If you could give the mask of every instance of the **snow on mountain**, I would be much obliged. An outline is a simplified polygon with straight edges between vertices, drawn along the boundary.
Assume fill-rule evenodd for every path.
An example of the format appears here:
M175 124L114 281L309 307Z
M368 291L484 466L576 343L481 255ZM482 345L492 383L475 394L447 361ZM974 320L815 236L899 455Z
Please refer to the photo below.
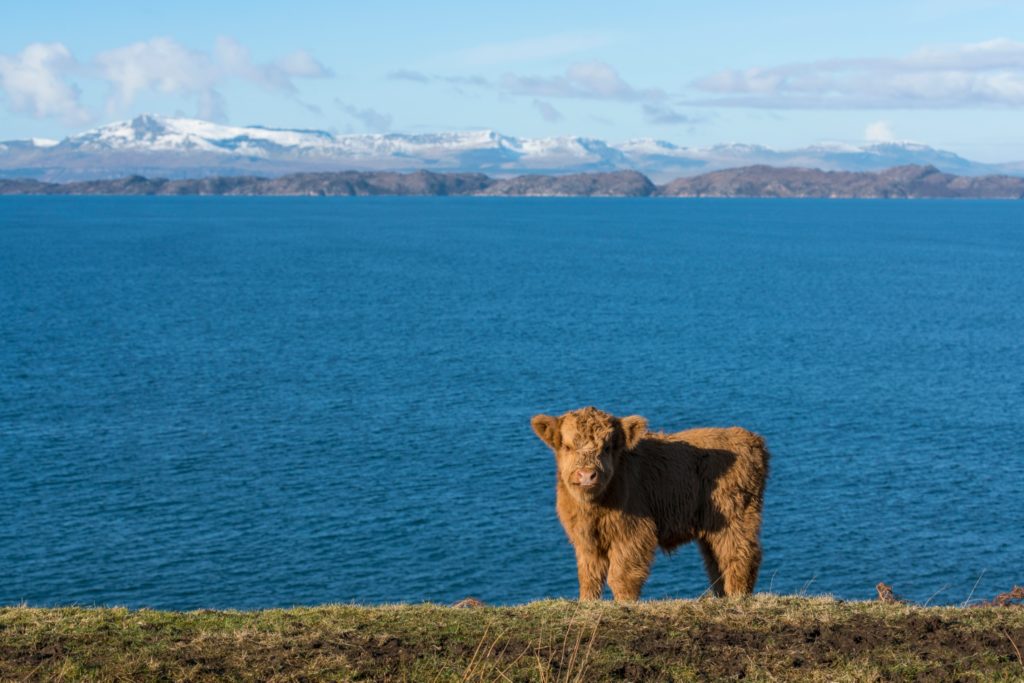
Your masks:
M907 164L931 164L944 171L965 175L1005 172L1023 173L1024 164L1009 164L999 167L975 163L952 153L913 143L880 143L863 146L824 144L793 150L775 150L764 146L734 143L702 148L681 147L665 140L637 139L616 144L585 137L516 138L490 130L420 134L359 134L335 135L325 131L276 129L256 126L232 126L185 118L143 115L131 120L113 123L57 141L38 139L0 143L0 176L63 180L109 178L135 174L174 178L219 175L276 175L304 171L373 170L422 170L480 172L501 176L538 172L556 174L592 171L637 170L658 182L724 168L754 165L814 167L826 170L877 170Z
M428 158L470 152L492 151L500 156L502 152L510 152L514 157L541 158L557 157L575 160L594 160L608 156L608 146L601 141L575 137L534 139L522 139L505 136L491 130L410 135L394 134L355 134L334 136L326 132L226 126L203 121L143 115L131 121L116 123L69 138L68 143L84 149L110 149L150 151L188 151L199 150L225 154L251 154L267 155L273 148L307 154L312 153L341 158L418 157Z
M132 120L114 123L70 137L59 144L84 150L125 150L149 152L188 151L205 151L224 154L265 154L270 147L306 149L327 149L333 145L334 139L330 133L320 131L283 130L258 127L244 127L228 126L200 120L142 115Z

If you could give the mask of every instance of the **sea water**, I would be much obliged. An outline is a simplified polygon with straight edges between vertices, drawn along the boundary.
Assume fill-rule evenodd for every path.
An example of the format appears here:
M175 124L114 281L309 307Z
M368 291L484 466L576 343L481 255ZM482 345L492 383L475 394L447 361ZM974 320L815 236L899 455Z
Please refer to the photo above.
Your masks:
M574 555L554 515L554 458L529 429L530 416L593 405L618 414L643 414L657 430L737 424L765 435L773 456L764 512L764 560L758 590L870 599L879 580L914 600L948 604L987 598L1024 580L1024 202L466 198L192 198L0 197L0 603L250 608L335 602L453 601L471 595L493 604L576 596ZM698 552L691 545L656 560L644 597L699 597L707 586Z

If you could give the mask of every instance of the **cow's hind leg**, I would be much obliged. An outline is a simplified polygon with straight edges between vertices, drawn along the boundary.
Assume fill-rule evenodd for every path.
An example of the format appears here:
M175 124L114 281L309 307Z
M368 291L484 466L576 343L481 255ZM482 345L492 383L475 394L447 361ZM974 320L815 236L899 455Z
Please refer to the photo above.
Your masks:
M746 595L752 593L758 576L762 553L756 534L745 533L743 528L730 527L709 538L711 550L717 562L722 575L722 589L726 596Z
M742 549L739 555L738 561L734 561L725 573L725 591L727 596L746 595L753 593L759 571L762 554L759 544L755 541Z
M698 546L702 555L709 580L710 589L715 596L720 597L725 596L724 583L724 578L720 567L711 545L706 539L698 539Z

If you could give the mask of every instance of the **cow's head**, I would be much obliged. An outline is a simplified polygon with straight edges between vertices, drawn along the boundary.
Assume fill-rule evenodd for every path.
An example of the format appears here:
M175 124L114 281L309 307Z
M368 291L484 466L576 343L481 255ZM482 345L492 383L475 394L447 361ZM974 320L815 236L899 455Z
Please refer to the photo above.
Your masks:
M639 415L619 418L592 407L587 407L566 413L560 417L538 415L532 418L531 425L535 432L555 453L559 477L573 496L579 500L591 500L600 496L607 488L622 458L636 446L647 430L647 421Z

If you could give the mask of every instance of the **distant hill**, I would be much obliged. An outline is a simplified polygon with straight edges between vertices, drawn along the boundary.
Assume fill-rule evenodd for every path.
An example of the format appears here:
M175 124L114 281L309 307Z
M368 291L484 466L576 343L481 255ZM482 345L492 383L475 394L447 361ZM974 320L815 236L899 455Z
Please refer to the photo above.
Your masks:
M878 172L828 172L814 169L755 166L714 172L694 177L674 180L659 188L659 195L679 197L877 198L1024 198L1024 178L1001 175L970 177L943 173L933 166L905 165Z
M567 196L842 198L961 198L1024 199L1024 178L1008 176L965 177L941 172L933 166L909 165L876 172L832 172L810 169L755 166L719 171L688 178L680 178L658 187L644 175L634 171L557 175L524 175L511 178L494 178L483 174L418 172L408 173L382 172L297 173L274 178L247 176L221 176L193 179L146 178L142 176L63 183L48 183L30 179L0 179L0 195L23 194L64 195L231 195L332 196L400 195L411 196Z
M422 134L368 134L336 135L325 131L276 129L257 126L229 126L193 119L143 115L131 120L109 124L58 141L38 139L0 142L0 177L62 182L122 178L134 175L175 179L227 176L274 177L299 173L353 171L409 172L424 169L440 173L484 173L497 178L528 174L559 175L632 170L642 173L658 183L720 170L759 165L845 171L878 171L901 165L931 165L943 172L969 176L999 174L1024 175L1024 163L996 165L974 162L950 152L912 143L885 143L860 146L844 145L819 145L793 150L776 150L758 145L728 144L702 148L687 147L660 140L642 139L616 143L585 137L518 138L489 130Z

